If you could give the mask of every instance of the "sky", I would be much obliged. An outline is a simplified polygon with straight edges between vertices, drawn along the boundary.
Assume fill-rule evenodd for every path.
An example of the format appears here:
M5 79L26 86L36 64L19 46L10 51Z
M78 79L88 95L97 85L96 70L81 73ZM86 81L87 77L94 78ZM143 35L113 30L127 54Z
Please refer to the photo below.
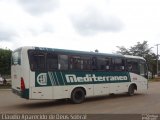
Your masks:
M99 52L114 53L119 49L115 46L123 46L129 48L137 44L137 42L143 42L144 40L148 41L149 47L153 47L152 49L156 54L156 44L160 44L160 0L0 0L0 48L7 48L13 50L19 47L26 46L35 46L66 49L88 51L93 51L98 48Z

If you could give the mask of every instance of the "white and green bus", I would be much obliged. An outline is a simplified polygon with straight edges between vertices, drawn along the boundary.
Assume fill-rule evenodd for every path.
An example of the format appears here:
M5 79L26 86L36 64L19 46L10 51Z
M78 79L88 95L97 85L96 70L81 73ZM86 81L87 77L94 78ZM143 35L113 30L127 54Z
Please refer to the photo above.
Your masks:
M148 74L146 62L144 58L136 56L127 56L114 54L110 54L91 52L78 51L59 49L48 48L36 47L21 47L12 52L12 58L11 74L12 84L12 89L13 93L17 94L21 97L27 99L71 99L75 103L80 103L84 101L86 97L112 94L121 93L127 93L131 96L134 95L135 91L146 91L148 88L148 82L147 78Z

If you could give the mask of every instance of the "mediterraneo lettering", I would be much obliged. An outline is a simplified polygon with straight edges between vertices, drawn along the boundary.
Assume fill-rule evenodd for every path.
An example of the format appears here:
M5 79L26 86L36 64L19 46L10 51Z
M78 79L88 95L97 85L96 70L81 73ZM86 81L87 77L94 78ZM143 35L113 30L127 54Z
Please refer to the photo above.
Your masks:
M65 75L67 82L67 83L80 82L100 82L107 81L105 82L114 81L125 81L129 78L126 76L97 76L94 74L86 74L84 77L80 76L82 77L78 76L77 76L74 74L67 74Z

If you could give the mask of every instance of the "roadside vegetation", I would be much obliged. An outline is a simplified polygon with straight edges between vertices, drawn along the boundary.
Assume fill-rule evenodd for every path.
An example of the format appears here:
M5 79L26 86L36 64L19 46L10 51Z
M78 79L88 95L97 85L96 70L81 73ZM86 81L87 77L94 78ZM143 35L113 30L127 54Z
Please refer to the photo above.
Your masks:
M160 77L155 78L149 79L149 82L160 82Z
M9 78L9 81L8 81L4 84L3 85L3 81L0 81L0 89L6 89L11 88L11 80L10 82L11 75L10 77L11 71L11 55L12 51L8 49L1 49L0 47L0 74L1 80L3 79L7 79L7 81Z
M6 84L8 85L0 85L0 89L11 89L11 84Z
M0 49L0 73L3 77L4 76L10 75L11 71L11 55L12 51L7 49Z

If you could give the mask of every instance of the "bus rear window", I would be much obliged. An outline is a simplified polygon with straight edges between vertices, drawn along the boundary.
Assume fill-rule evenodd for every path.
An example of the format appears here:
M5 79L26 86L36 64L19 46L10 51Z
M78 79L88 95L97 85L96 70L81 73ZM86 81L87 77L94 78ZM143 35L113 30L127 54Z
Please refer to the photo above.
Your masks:
M12 65L20 65L21 63L21 49L17 50L12 53Z

